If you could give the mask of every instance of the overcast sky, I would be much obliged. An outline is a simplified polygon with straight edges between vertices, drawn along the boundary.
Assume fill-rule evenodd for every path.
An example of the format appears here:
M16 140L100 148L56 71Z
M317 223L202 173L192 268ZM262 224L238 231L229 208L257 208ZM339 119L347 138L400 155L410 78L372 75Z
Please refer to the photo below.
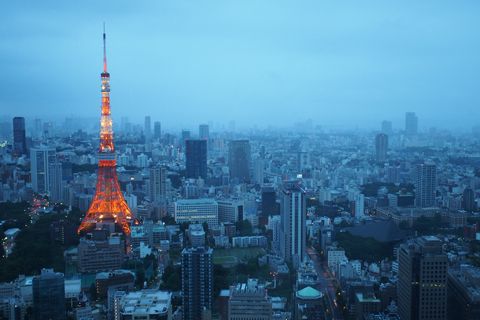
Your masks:
M405 111L417 112L420 128L470 127L480 123L480 2L476 1L289 1L198 1L1 1L0 6L0 115L25 116L28 121L36 115L47 121L50 115L100 117L100 74L102 70L102 22L106 20L108 70L111 75L111 94L112 116L116 123L125 115L133 122L143 122L143 117L149 115L165 127L194 127L203 122L226 123L235 119L237 127L274 125L287 126L312 118L315 125L369 128L381 128L381 120L391 120L395 129L403 129Z

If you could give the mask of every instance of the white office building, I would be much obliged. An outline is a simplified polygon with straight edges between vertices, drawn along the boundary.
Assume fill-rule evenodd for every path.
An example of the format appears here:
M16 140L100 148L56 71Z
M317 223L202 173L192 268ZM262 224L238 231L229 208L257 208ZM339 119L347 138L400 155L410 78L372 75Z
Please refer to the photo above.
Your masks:
M202 222L207 222L210 227L218 225L218 203L213 199L184 199L176 201L174 205L175 213L175 221L179 224L183 222L204 224Z

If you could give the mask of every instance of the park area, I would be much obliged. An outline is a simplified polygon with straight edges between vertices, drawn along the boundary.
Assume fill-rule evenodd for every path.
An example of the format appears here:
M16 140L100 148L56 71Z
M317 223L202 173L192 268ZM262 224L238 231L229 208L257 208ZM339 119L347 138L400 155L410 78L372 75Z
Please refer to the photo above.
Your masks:
M240 260L247 260L250 258L254 257L254 258L260 255L262 256L266 254L266 253L265 249L256 247L254 248L242 248L220 249L213 249L214 262L216 258L224 257L228 257L230 258L235 257L239 259Z

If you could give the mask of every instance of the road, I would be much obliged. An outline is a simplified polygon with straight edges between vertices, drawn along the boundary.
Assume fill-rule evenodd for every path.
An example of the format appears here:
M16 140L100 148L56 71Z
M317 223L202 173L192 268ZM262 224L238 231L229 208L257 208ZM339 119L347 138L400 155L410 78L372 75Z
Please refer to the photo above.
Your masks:
M335 303L336 299L336 281L332 276L326 264L320 261L320 257L317 251L307 245L307 252L309 256L313 262L318 275L321 277L321 285L322 291L325 295L329 312L333 320L343 320L343 316L341 311L339 307L337 307Z

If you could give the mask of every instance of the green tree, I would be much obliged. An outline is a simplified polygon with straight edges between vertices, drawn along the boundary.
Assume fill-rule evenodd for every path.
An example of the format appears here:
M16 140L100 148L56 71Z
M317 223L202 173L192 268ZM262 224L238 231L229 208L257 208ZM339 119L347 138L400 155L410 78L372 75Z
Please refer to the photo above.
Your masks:
M139 286L141 290L143 287L143 286L145 279L145 272L143 268L141 268L136 271L136 277L135 284Z
M239 231L240 236L249 236L253 234L252 232L253 230L251 223L247 220L240 220L235 223L236 228L238 233Z
M166 286L169 290L174 291L180 291L182 287L181 280L181 278L178 273L173 273L168 279L166 283Z

